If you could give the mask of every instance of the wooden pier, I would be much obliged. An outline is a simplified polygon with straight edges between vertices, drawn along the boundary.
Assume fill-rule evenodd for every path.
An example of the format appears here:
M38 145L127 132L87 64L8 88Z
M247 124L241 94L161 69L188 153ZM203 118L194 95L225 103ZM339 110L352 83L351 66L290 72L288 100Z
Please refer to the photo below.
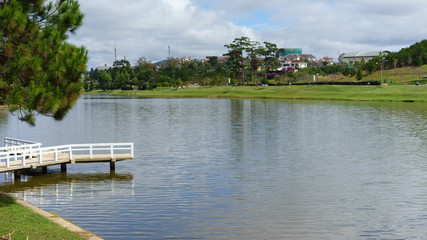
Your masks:
M110 162L110 170L115 170L115 163L117 162L134 158L134 143L107 143L85 144L75 144L46 147L41 147L41 143L5 137L4 142L4 147L0 147L0 173L7 172L14 172L15 178L19 178L23 170L42 168L42 172L47 172L47 167L54 165L61 165L61 171L65 172L68 164L102 162Z

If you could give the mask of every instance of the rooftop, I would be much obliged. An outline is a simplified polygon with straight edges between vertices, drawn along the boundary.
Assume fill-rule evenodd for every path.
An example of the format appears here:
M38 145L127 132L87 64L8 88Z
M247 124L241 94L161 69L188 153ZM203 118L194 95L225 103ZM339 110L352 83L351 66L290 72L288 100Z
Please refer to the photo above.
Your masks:
M350 52L346 53L341 57L346 58L363 57L375 57L381 55L382 52L386 54L389 51L363 51L361 52Z

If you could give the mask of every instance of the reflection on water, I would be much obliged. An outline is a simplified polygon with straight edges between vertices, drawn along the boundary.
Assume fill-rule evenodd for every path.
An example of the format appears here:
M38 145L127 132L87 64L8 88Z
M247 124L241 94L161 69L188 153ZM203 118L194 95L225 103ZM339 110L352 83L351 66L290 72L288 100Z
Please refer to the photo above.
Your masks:
M116 174L115 172L107 173L63 173L59 172L46 174L39 172L27 173L22 180L14 180L12 174L4 174L5 178L4 182L0 183L0 192L11 193L15 196L24 200L38 204L59 204L62 202L73 201L73 198L80 196L75 193L84 190L84 195L96 195L100 193L112 195L134 195L134 188L133 175L129 173Z
M2 122L6 122L9 116L9 111L5 110L1 110L0 108L0 125Z
M42 142L46 146L60 144L94 142L135 142L135 160L117 163L115 174L110 174L108 164L81 164L69 165L67 174L52 172L45 176L35 174L18 183L0 174L0 191L11 192L48 211L53 211L107 239L411 239L426 239L427 216L427 104L407 103L374 103L352 102L251 100L203 99L144 99L86 96L80 99L64 121L58 122L43 117L37 118L37 127L30 127L12 118L0 123L0 131L2 135Z

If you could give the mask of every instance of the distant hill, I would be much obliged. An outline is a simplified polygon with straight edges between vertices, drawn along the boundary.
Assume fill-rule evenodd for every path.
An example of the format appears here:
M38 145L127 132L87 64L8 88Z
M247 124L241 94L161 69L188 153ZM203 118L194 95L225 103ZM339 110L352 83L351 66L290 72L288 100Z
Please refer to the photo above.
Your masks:
M427 40L423 40L416 43L407 48L404 48L397 52L393 52L389 54L385 57L386 63L385 61L387 67L392 68L410 66L421 66L427 63Z
M165 64L168 60L164 60L160 61L157 62L153 64L157 67L158 67Z

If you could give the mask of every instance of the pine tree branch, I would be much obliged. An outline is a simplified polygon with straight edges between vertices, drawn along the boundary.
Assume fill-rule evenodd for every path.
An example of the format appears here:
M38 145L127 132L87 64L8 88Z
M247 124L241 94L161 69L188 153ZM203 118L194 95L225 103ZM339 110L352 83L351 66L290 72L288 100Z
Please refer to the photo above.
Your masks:
M44 21L48 19L52 16L58 11L65 1L60 1L57 5L56 9L49 14L44 18L39 19L41 20L35 21L38 23L44 24L48 21L44 22Z

